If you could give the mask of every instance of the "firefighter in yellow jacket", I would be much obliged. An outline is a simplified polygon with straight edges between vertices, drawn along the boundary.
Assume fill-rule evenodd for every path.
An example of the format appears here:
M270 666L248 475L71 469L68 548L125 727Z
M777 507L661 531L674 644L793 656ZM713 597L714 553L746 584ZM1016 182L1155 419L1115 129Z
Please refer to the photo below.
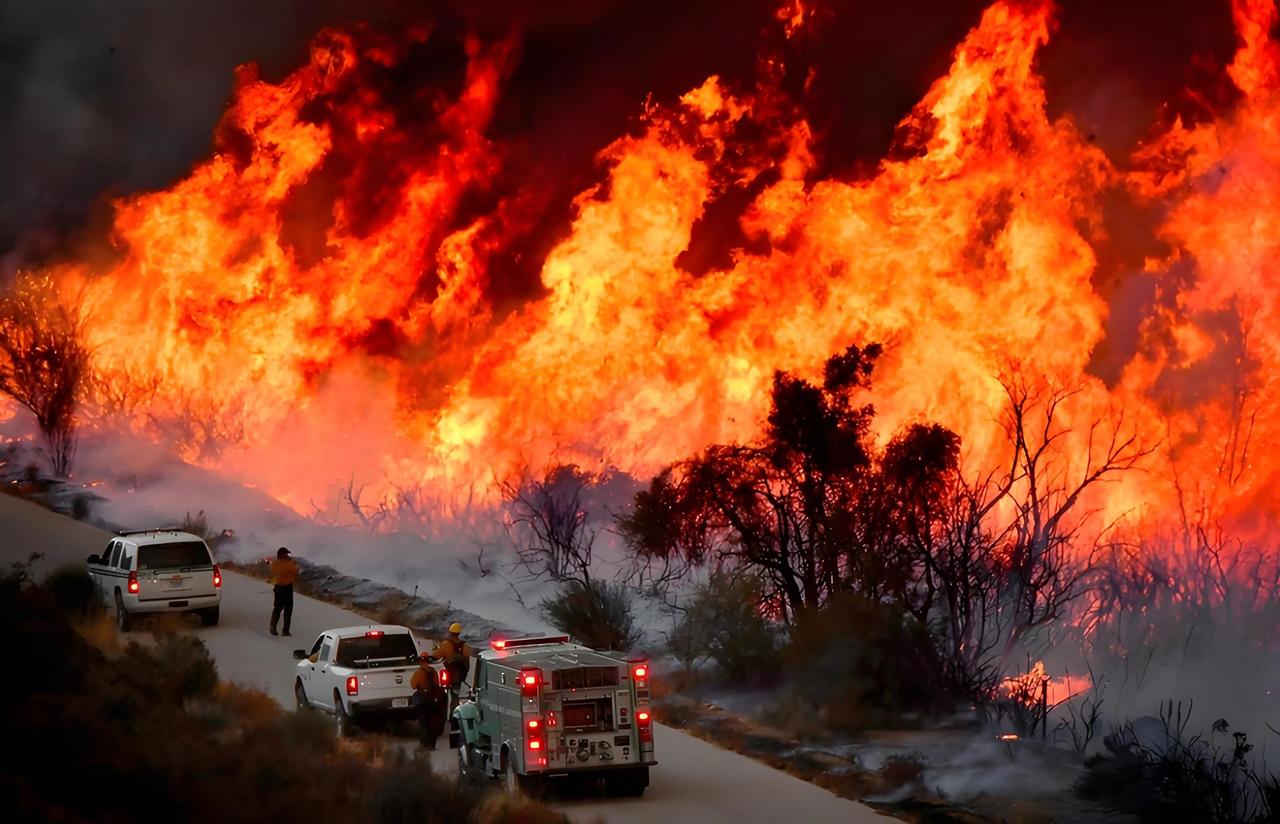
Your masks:
M299 566L290 556L290 551L284 547L280 547L277 552L277 558L271 561L270 568L274 599L269 630L271 635L278 635L277 628L279 619L283 614L283 636L290 636L291 622L293 606L293 585L300 572Z
M470 659L475 654L470 645L460 639L460 634L463 628L460 623L455 622L450 625L448 637L439 643L432 652L432 656L441 660L449 674L449 687L451 692L457 690L469 674L470 666Z

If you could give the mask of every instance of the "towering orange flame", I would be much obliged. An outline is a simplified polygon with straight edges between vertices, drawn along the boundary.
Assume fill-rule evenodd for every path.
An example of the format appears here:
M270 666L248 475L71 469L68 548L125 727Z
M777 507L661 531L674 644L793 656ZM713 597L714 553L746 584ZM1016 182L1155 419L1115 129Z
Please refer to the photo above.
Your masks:
M348 475L435 492L445 506L523 461L605 462L642 476L711 442L752 437L766 408L768 379L775 368L809 373L849 342L885 341L889 352L875 379L882 434L923 416L957 429L979 467L999 458L1000 376L1013 370L1077 389L1062 414L1076 424L1124 407L1148 444L1167 440L1173 467L1218 479L1225 450L1232 466L1199 497L1216 514L1238 510L1276 484L1249 460L1248 441L1268 443L1280 422L1273 396L1280 206L1280 57L1268 34L1277 14L1271 0L1235 0L1234 14L1242 45L1229 74L1244 97L1236 110L1193 128L1177 122L1119 170L1065 118L1050 119L1034 59L1053 29L1049 0L994 3L956 50L951 68L900 126L900 149L865 179L816 179L809 124L767 75L751 90L732 90L714 76L669 106L649 106L639 135L621 137L602 153L608 179L577 197L571 230L541 265L545 294L506 316L485 297L495 239L518 204L504 203L452 233L464 188L495 176L499 149L484 136L511 61L508 47L471 43L466 83L454 98L433 97L433 138L419 140L364 77L401 57L403 46L330 31L318 37L308 65L276 84L244 68L215 155L170 189L120 201L114 223L122 259L107 272L68 266L60 276L88 289L96 357L133 425L176 437L192 458L247 475L299 509ZM1118 186L1169 209L1161 232L1172 252L1149 267L1166 297L1120 382L1111 388L1087 371L1109 309L1093 285L1104 193ZM678 264L708 203L726 189L768 180L741 220L755 252L738 249L729 268L694 277ZM1194 398L1169 392L1170 379L1227 352L1218 317L1229 308L1249 333L1238 384ZM1180 475L1155 470L1110 491L1109 512L1170 511ZM777 16L789 35L811 18L813 3L789 0Z

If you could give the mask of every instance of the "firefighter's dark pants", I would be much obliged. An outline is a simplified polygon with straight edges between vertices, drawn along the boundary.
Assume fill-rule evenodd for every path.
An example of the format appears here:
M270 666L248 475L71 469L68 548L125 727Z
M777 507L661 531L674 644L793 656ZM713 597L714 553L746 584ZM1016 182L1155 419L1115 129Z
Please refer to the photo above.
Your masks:
M444 725L444 711L438 690L433 694L422 690L415 692L414 701L417 706L420 729L420 740L423 747L434 749L438 737L442 734Z
M291 626L291 619L293 608L293 585L274 585L274 606L271 616L270 627L273 633L275 631L281 614L283 614L283 632L289 635Z

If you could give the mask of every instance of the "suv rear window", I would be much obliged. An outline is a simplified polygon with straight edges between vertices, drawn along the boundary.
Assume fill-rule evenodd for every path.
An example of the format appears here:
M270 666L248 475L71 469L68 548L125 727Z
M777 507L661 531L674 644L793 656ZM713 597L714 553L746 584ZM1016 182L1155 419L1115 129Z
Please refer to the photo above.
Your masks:
M203 566L211 566L213 562L205 545L199 542L187 541L143 546L139 548L138 569L147 570Z
M349 667L363 664L367 658L370 666L392 666L415 662L418 654L417 649L410 635L403 633L368 636L339 639L335 660L338 665Z

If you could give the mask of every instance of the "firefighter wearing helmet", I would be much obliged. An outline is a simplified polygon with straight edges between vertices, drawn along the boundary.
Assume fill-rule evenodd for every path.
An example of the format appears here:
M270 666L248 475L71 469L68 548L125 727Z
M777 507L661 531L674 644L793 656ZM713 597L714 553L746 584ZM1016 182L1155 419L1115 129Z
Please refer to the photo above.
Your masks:
M460 636L463 629L461 623L454 622L448 627L449 636L439 643L431 654L442 661L448 674L448 686L452 694L456 692L469 674L470 666L470 659L475 654L470 645L463 641Z

